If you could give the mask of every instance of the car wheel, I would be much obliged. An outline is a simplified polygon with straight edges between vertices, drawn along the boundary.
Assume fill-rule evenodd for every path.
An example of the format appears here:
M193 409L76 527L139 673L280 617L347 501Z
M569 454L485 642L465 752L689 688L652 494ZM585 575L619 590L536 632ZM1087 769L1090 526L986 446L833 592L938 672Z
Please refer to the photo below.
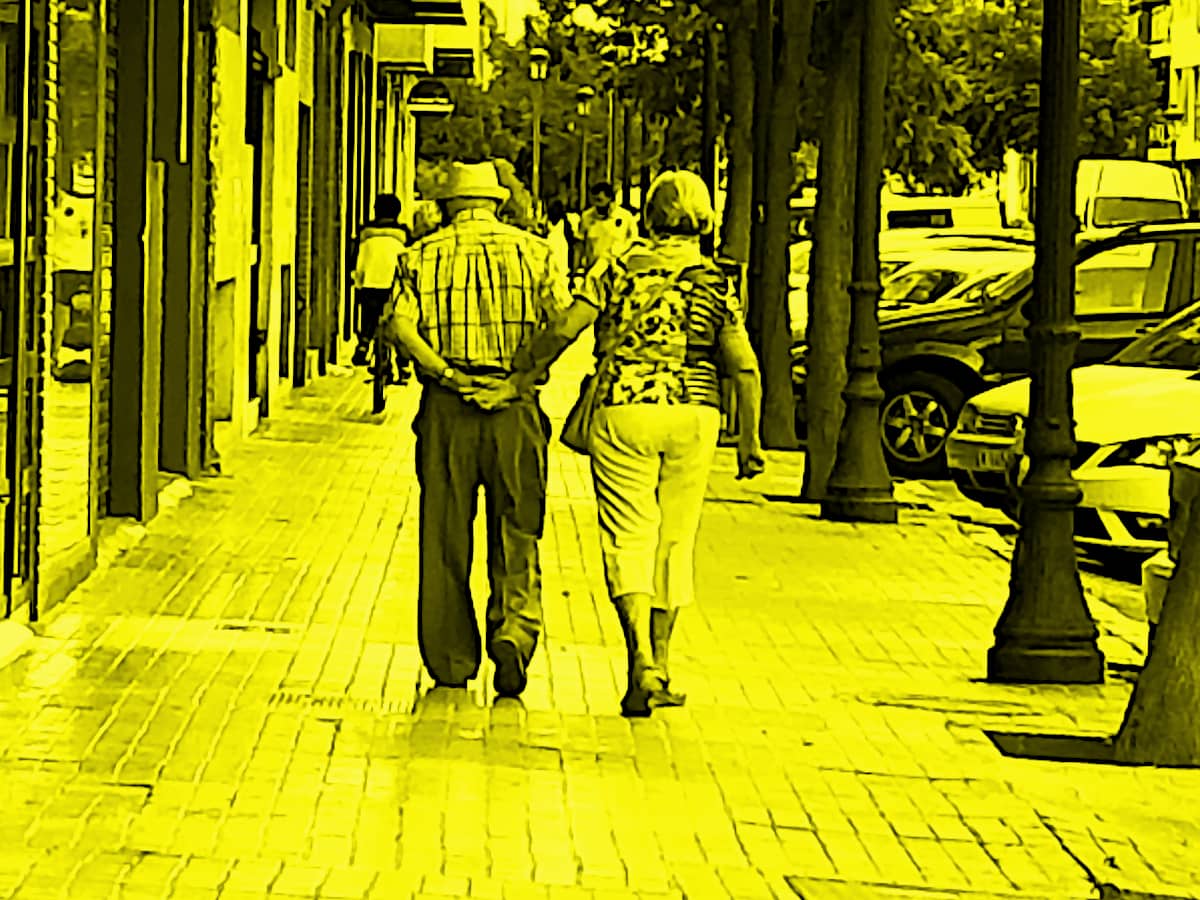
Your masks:
M893 474L913 478L940 476L946 473L945 444L965 401L965 391L941 375L914 371L891 378L884 383L885 396L881 409L881 427L885 457Z

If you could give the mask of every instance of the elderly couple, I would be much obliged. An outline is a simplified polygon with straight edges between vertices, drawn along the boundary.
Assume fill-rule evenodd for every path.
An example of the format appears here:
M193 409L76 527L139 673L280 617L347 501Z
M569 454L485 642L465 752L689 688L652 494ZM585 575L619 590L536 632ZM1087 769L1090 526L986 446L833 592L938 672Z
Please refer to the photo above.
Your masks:
M620 706L626 716L648 716L655 707L681 705L685 697L669 681L668 650L677 612L693 601L693 552L719 426L719 375L733 377L740 416L739 475L752 476L763 469L758 422L761 394L757 366L728 277L700 251L700 236L712 230L715 216L706 186L696 175L681 171L665 172L650 186L643 215L647 236L593 267L576 299L545 240L497 220L496 212L507 196L491 163L455 165L443 197L448 223L401 253L387 323L388 331L416 363L424 387L415 421L420 501L419 643L425 666L439 686L462 687L478 673L483 648L469 587L477 488L484 487L490 593L486 614L486 639L497 696L518 697L526 686L527 673L542 627L539 547L545 515L550 425L537 399L551 364L588 326L595 325L597 359L604 359L589 442L607 583L627 645L628 686Z

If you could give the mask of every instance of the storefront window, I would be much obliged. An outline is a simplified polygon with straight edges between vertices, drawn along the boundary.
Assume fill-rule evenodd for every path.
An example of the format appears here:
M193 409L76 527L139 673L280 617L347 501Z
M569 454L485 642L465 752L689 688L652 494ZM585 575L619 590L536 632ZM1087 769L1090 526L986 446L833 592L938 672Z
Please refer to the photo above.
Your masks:
M99 142L103 93L98 84L101 38L100 0L68 0L58 3L57 16L52 16L51 39L57 39L57 113L54 167L47 181L46 263L50 302L45 303L42 324L45 351L43 393L43 428L41 482L41 558L52 567L56 558L87 543L89 531L90 428L92 395L93 296L96 279L95 221L98 161L104 157Z
M18 221L19 186L16 176L16 167L19 157L17 146L20 139L20 119L24 55L20 47L21 36L18 19L19 9L17 0L0 0L0 266L13 264L15 228Z

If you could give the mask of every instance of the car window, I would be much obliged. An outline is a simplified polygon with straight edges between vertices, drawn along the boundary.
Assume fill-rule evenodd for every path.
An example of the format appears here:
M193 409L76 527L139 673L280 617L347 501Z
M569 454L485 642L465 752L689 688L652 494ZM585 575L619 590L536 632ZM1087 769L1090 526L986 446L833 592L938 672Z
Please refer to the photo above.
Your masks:
M1193 306L1158 326L1153 331L1130 344L1111 359L1112 363L1200 370L1200 303Z
M896 210L887 212L887 221L890 228L951 228L955 223L950 209L912 209L910 210Z
M993 301L1002 300L1012 294L1010 288L1023 285L1022 272L1014 278L1014 273L1009 271L999 271L984 276L972 282L956 293L953 298L970 303L977 303L981 304L988 300Z
M1075 269L1075 315L1160 312L1165 309L1175 249L1173 239L1154 242L1139 242L1108 248L1078 263Z
M1193 267L1193 287L1190 296L1191 300L1200 300L1200 240L1195 243L1195 255Z
M1154 200L1142 198L1098 197L1094 203L1093 224L1097 227L1114 227L1154 221L1170 220L1183 218L1184 211L1180 202L1173 200Z
M907 303L918 304L932 302L957 286L966 278L966 273L944 269L921 269L900 272L886 282L883 288L881 299L884 304Z

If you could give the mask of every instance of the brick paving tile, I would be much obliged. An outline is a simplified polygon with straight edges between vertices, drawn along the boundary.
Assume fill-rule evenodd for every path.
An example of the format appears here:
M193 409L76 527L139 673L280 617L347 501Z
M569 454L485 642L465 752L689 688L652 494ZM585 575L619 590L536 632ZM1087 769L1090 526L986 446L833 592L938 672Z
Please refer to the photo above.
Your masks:
M689 705L638 722L618 716L623 646L605 591L586 462L555 446L543 561L546 628L522 703L493 700L488 662L466 692L429 691L414 638L417 553L412 421L417 390L396 390L383 417L367 415L368 390L360 375L338 371L276 404L276 417L227 456L224 476L175 485L170 503L40 623L33 651L0 672L0 897L255 898L560 898L925 896L1083 898L1103 884L1172 897L1200 897L1199 814L1170 798L1198 794L1197 772L1050 764L1001 758L982 731L990 727L1112 733L1129 695L1126 681L1079 687L991 685L981 681L994 624L1007 590L1008 564L925 501L920 484L900 484L901 524L894 527L826 523L812 505L779 501L799 490L798 458L774 454L769 474L750 484L736 481L730 451L719 451L698 549L698 606L682 615L672 667ZM552 419L566 412L586 348L575 348L546 393ZM481 567L472 578L482 598L487 579ZM1108 632L1128 620L1104 614Z

